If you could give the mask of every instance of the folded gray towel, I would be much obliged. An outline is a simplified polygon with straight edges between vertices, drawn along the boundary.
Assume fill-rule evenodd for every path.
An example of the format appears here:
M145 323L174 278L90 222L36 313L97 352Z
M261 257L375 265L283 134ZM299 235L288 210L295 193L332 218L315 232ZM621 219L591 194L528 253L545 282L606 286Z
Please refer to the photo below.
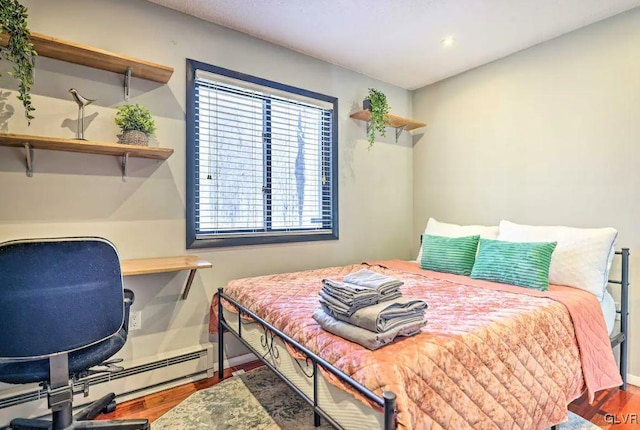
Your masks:
M390 294L398 290L404 283L401 281L391 277L377 273L367 269L363 269L356 272L351 273L344 277L343 282L375 290L382 295Z
M426 324L426 321L414 322L396 327L383 333L376 333L336 319L324 312L321 308L317 308L313 314L314 320L319 323L323 329L338 336L356 343L372 351L392 342L397 336L411 336L419 333L421 328Z
M320 293L321 298L320 301L335 312L344 316L350 316L357 310L377 303L383 301L394 300L401 297L400 291L396 289L387 288L384 295L372 288L329 279L322 279L323 287Z
M361 300L378 299L379 295L376 291L353 285L342 282L326 279L322 281L323 283L323 289L324 291L345 302L345 304L349 304L353 301Z
M331 316L339 320L352 324L370 331L381 333L406 324L422 321L424 318L424 311L428 306L423 300L404 298L400 298L390 302L387 301L358 309L350 315L346 315L342 312L336 311L334 307L327 305L321 301L322 309Z
M402 293L400 291L396 291L383 296L376 293L371 296L367 295L363 295L356 297L350 296L329 288L324 288L321 290L346 304L350 306L361 307L361 303L367 303L363 306L368 306L375 303L393 300L402 297Z
M343 291L349 294L366 294L377 293L377 291L373 291L374 289L364 286L362 286L346 282L347 281L343 282L325 278L322 280L323 286L332 288Z
M385 302L397 299L401 297L402 297L402 293L398 290L394 291L392 291L385 294L380 294L379 297L379 302Z
M329 279L323 279L323 289L326 291L330 291L335 295L343 295L346 297L370 297L374 295L379 296L381 300L389 300L389 297L400 297L399 288L403 284L402 281L398 281L393 284L389 283L382 287L381 287L380 291L372 288L361 286L347 282L336 281Z
M320 297L319 301L335 312L345 316L349 316L359 309L376 304L378 301L378 296L355 300L350 300L348 305L342 300L323 290L319 292Z

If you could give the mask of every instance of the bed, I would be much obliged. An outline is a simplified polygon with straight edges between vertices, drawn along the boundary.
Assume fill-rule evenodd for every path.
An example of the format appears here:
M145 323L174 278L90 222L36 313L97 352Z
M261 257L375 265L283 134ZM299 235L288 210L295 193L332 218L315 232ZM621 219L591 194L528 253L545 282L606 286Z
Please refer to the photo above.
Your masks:
M626 340L628 305L628 250L623 248L621 278L612 282L621 286L621 316L620 333L610 336L612 298L601 300L573 288L554 286L546 293L421 270L416 263L398 261L380 262L237 280L220 290L212 302L210 332L218 334L220 375L222 371L225 332L234 335L314 407L317 423L323 417L337 427L345 429L494 428L545 428L566 421L568 404L587 390L592 397L595 391L619 385L626 387ZM425 298L429 304L427 325L420 335L402 340L372 352L321 330L310 316L316 305L321 278L338 278L363 267L397 277L405 282L403 293L408 296ZM611 348L620 345L620 370L616 368Z

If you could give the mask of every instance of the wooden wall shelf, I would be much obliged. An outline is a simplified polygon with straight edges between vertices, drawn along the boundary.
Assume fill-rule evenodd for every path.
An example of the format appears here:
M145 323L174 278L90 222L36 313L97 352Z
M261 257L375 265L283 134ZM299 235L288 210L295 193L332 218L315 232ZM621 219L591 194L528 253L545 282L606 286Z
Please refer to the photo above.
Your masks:
M210 268L212 267L212 263L193 255L188 256L166 257L142 259L122 260L121 267L123 276L130 276L174 272L186 270L190 271L182 297L183 300L187 298L195 275L196 270Z
M0 146L15 147L24 148L27 174L30 178L33 174L33 149L39 149L107 155L118 156L122 157L122 170L123 178L126 178L127 172L127 165L129 157L142 158L147 158L161 160L167 160L173 153L173 149L169 148L149 147L142 146L80 140L48 137L0 133Z
M425 123L390 114L386 114L385 117L388 126L396 129L396 142L402 131L408 131L427 126ZM367 133L369 132L371 117L371 111L367 109L352 113L350 117L357 120L365 121L367 124Z
M38 55L72 63L125 75L125 100L128 100L129 88L129 81L131 76L162 83L167 83L175 70L171 67L162 65L97 48L91 46L73 42L37 33L31 33L31 40ZM5 32L0 37L0 46L6 47L9 37Z
M39 56L47 57L90 67L122 74L126 74L127 68L132 67L132 76L161 83L167 83L175 70L171 67L107 51L102 49L33 32L30 38ZM3 33L0 39L0 44L5 47L8 42L8 35Z

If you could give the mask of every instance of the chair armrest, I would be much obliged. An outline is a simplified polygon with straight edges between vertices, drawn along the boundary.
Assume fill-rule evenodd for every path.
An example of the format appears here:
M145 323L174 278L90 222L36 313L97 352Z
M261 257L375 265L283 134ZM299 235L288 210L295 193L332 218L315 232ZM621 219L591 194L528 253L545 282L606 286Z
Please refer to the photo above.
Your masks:
M124 299L125 307L129 307L134 303L135 299L135 295L133 291L128 289L124 289Z
M131 305L135 302L135 296L134 292L128 289L124 289L124 322L123 329L128 333L130 310Z

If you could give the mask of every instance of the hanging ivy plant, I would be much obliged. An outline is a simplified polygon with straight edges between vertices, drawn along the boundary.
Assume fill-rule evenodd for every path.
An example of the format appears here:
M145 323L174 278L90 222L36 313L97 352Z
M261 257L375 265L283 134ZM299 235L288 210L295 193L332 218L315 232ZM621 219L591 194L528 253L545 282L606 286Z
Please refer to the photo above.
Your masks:
M382 137L386 136L386 131L387 121L385 117L389 112L390 108L387 101L386 95L380 91L373 88L369 88L369 93L367 99L369 102L367 106L371 113L371 122L368 135L369 147L370 149L375 141L377 135Z
M34 69L34 56L37 55L33 45L30 40L30 33L27 26L27 22L28 12L26 7L22 5L16 0L0 0L0 36L5 32L8 37L7 47L3 52L3 57L14 63L13 71L8 73L19 81L19 94L17 97L23 104L25 111L25 116L28 123L35 117L31 114L35 109L32 105L30 92L34 82L33 67Z

